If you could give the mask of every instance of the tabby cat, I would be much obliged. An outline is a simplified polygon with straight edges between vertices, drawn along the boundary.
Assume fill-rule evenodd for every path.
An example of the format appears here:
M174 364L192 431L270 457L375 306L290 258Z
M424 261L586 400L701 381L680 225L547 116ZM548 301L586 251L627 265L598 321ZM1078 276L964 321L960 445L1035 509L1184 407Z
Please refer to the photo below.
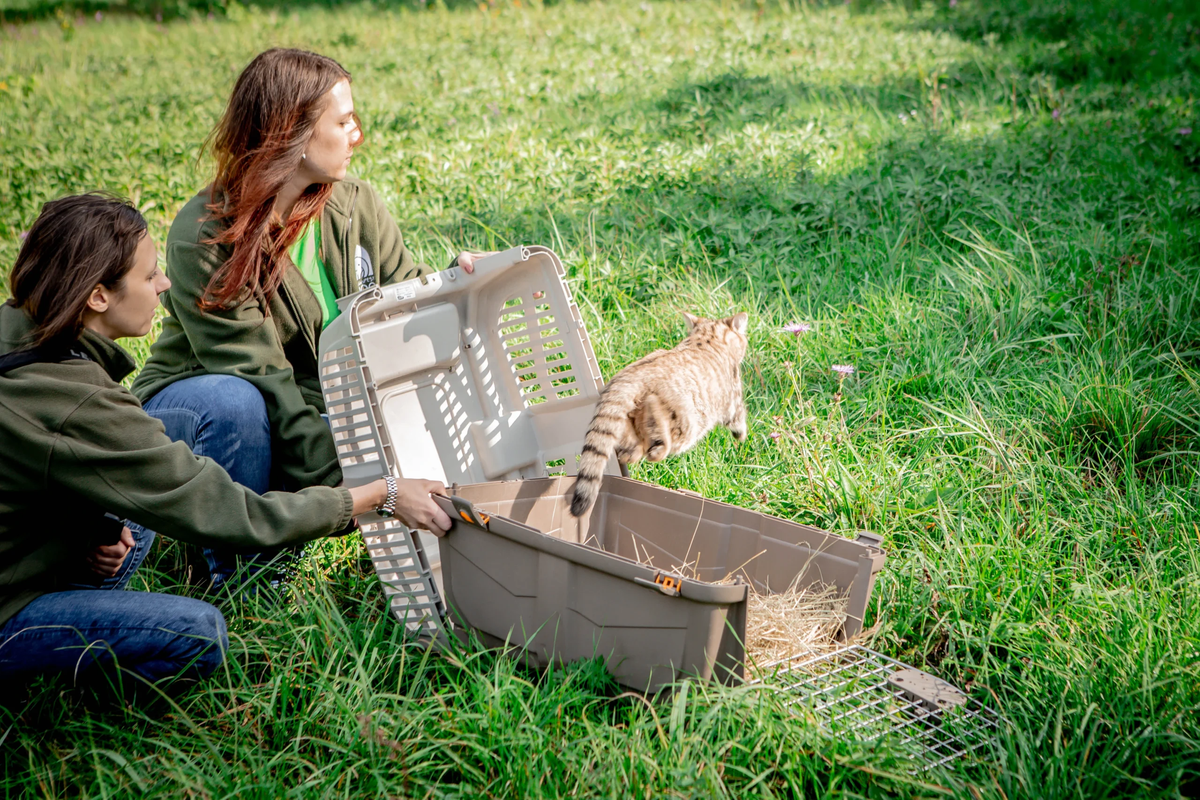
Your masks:
M685 338L673 349L655 351L618 372L603 390L583 445L570 511L576 518L585 515L597 500L605 466L614 452L619 462L626 465L645 457L653 462L687 451L719 423L727 426L739 441L747 436L747 421L739 369L747 348L748 315L744 312L719 321L700 318L684 312L689 329Z

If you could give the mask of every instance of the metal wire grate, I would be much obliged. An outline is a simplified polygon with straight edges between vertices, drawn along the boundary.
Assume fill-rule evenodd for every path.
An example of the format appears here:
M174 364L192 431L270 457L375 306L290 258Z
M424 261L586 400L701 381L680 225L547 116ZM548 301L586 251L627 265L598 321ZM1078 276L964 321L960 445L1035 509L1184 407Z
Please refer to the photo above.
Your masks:
M867 648L855 645L819 656L802 655L761 668L759 683L795 696L786 702L797 711L808 711L835 736L852 736L862 742L881 742L913 761L913 772L924 771L968 755L983 756L999 730L1002 719L996 711L934 677ZM904 688L906 680L919 681L925 686L924 697ZM938 686L941 694L930 695L927 687Z

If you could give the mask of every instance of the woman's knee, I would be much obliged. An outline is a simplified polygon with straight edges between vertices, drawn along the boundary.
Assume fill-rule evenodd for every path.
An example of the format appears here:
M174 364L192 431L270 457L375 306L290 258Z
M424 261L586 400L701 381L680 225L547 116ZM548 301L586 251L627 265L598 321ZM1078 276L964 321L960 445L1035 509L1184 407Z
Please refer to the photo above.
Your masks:
M168 386L147 401L144 407L147 412L162 421L170 438L187 443L196 454L211 458L224 468L235 481L261 494L268 490L271 461L271 434L266 402L256 387L244 379L226 375L205 375L184 379Z
M206 678L213 674L224 662L229 643L226 621L220 611L214 606L209 605L210 612L204 626L211 628L212 636L208 645L202 648L196 659L193 669L199 678Z
M197 599L172 596L170 603L174 607L171 620L163 625L176 633L172 657L166 660L173 662L173 667L167 670L177 675L204 679L217 670L224 661L229 642L226 622L220 610L211 604Z
M208 425L228 430L235 430L242 436L260 436L269 442L270 430L266 403L262 395L254 385L239 377L224 375L208 375L193 379L206 382L203 388L205 416Z
M229 375L209 374L184 379L171 384L147 400L144 405L145 411L165 422L181 423L186 416L194 429L186 437L181 430L176 438L191 439L197 437L206 429L219 432L236 431L252 435L265 432L269 437L269 424L266 403L258 389L246 379ZM168 424L168 428L181 427L176 424Z
M223 663L229 642L225 618L215 606L202 600L172 595L122 591L72 590L41 595L0 628L0 679L23 679L41 673L62 672L87 681L112 679L114 667L126 669L151 682L179 677L204 679Z

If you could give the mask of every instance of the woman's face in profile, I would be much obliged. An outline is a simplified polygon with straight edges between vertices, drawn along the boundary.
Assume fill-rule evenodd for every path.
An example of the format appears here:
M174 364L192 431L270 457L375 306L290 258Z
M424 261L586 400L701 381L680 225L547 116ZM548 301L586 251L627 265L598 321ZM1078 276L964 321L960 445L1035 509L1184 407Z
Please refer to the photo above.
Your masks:
M99 287L93 292L92 301L100 305L89 304L93 312L84 324L111 339L145 336L150 331L159 302L159 295L170 288L171 282L158 266L157 251L153 240L148 232L143 234L134 253L133 264L114 292Z
M333 183L345 179L355 145L361 140L362 135L354 115L354 105L349 81L341 80L326 95L325 108L312 134L299 169L302 176L310 183Z

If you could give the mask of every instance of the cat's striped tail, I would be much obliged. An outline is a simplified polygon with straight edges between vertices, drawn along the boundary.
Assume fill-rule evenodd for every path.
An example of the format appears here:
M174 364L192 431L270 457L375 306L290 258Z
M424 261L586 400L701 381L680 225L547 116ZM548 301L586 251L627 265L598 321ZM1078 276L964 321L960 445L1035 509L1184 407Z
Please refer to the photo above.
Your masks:
M610 384L602 393L583 443L570 509L571 514L578 518L584 516L597 500L606 465L627 432L629 424L629 415L633 405L633 399L627 389L623 390Z

